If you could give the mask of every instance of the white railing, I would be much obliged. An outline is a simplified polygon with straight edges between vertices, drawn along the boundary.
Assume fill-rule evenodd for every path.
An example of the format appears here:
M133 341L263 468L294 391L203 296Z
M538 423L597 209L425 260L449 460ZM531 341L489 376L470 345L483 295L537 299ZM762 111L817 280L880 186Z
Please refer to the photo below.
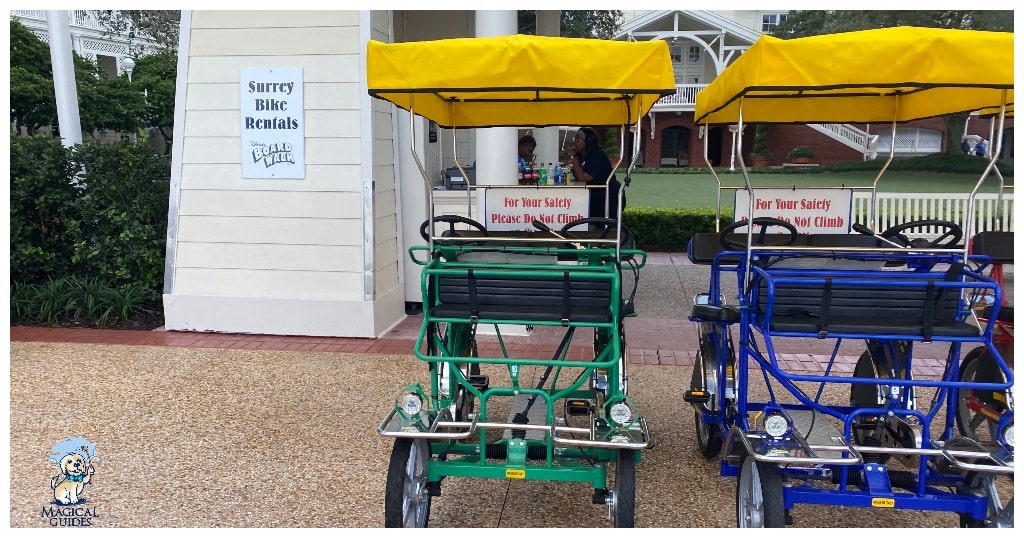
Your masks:
M696 94L701 90L707 87L709 84L677 84L675 94L663 97L655 105L656 108L660 105L689 106L694 106L696 101Z
M87 10L68 10L69 25L71 26L94 29L103 29L103 26L96 17L94 12ZM41 21L47 21L47 11L41 10L11 10L10 14L16 17Z
M859 151L864 152L868 152L868 145L871 135L867 132L847 124L836 124L808 124L808 126L833 138Z
M853 220L872 227L875 231L883 231L893 226L916 220L930 219L947 220L958 224L966 231L966 215L968 195L957 193L906 193L878 192L876 201L877 209L875 224L870 223L871 192L867 190L855 190L853 202ZM1000 205L997 193L982 193L975 195L974 216L971 228L972 235L982 231L1013 231L1013 195L1012 191L1003 193ZM906 235L911 238L936 238L943 232L939 229L910 230Z

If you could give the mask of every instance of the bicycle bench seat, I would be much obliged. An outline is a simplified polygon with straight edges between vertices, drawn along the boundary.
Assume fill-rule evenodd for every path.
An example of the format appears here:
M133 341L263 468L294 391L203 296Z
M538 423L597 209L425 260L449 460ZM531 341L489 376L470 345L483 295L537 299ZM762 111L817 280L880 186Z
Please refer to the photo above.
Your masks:
M436 318L477 319L510 321L514 320L540 322L585 323L608 323L612 321L612 282L608 275L596 274L587 277L567 271L560 277L532 276L490 276L469 270L465 276L439 275L436 281L436 296L429 308L429 315Z
M847 247L880 247L880 241L872 236L857 234L799 234L791 245L781 245L790 239L789 234L767 234L764 239L766 245L791 246L832 247L839 249ZM692 237L686 253L694 264L711 265L716 255L726 250L721 243L720 234L711 232L697 233ZM747 237L746 233L727 234L726 239L737 244L746 245ZM722 263L736 265L737 257L724 257ZM755 232L754 239L756 245L758 236Z
M996 319L1001 322L1008 323L1013 323L1013 306L1002 306L999 310L998 316ZM993 305L989 305L984 308L982 312L978 314L978 317L984 319L990 319L992 311L994 307Z
M722 306L698 304L693 306L691 313L691 319L697 321L702 321L732 323L738 322L740 318L740 312L735 306Z
M995 263L1002 263L1013 264L1013 232L995 231L985 231L975 235L972 242L972 253L977 254L982 254L990 256Z
M928 282L939 282L943 279L920 279L911 287L880 285L876 283L856 283L855 279L846 278L833 286L830 280L820 283L795 284L787 283L776 283L771 308L772 314L768 327L771 332L804 333L824 338L830 333L846 333L919 337L929 342L933 336L953 338L978 337L977 326L957 319L958 289L934 287ZM763 280L758 280L755 325L763 325L769 301L768 287Z

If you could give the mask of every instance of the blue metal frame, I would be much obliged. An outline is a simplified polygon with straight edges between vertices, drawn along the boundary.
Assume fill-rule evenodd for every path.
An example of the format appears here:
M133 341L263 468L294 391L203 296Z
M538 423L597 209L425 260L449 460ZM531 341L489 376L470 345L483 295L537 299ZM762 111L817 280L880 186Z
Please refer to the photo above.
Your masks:
M992 333L1003 293L998 284L980 272L991 260L984 256L970 256L977 268L963 268L954 280L943 280L947 272L934 270L937 264L954 264L964 258L956 253L926 252L842 252L837 255L847 259L899 261L910 270L849 270L782 268L770 262L808 255L796 249L762 247L748 251L721 251L712 262L708 304L722 306L721 275L734 271L737 281L738 322L692 319L700 324L699 334L708 339L714 347L718 385L713 413L703 410L698 419L719 427L728 438L720 464L721 476L737 476L741 454L753 451L761 461L777 460L782 477L794 479L782 492L786 510L798 504L814 504L956 512L978 520L986 520L987 498L960 492L972 463L985 460L984 470L1012 474L1012 464L1006 466L1005 459L1012 459L1012 447L987 448L992 459L963 456L951 449L955 436L954 414L958 389L1005 390L1013 386L1013 373L993 343ZM970 315L969 294L986 291L994 295L994 311L977 335L948 336L888 333L867 328L863 331L820 334L804 331L776 331L771 326L777 286L789 284L824 284L827 278L834 284L919 290L931 280L935 290L945 289L958 295L955 320L962 323ZM836 445L834 461L819 457L802 438L775 440L757 428L756 417L767 408L789 411L812 411L841 420L843 445ZM885 447L890 455L909 455L917 458L916 470L895 471L898 484L891 483L889 465L863 459L861 451L872 452L871 447L855 446L854 428L860 418L897 418L921 426L919 447ZM853 338L892 347L897 341L906 345L902 377L874 377L838 376L831 372L842 340ZM775 338L823 338L837 340L823 376L787 372L777 361ZM887 386L890 398L883 407L836 406L819 402L824 386L832 383ZM961 346L966 343L984 345L1005 375L1006 383L958 382ZM945 374L938 380L913 378L913 344L926 341L951 343ZM736 394L731 402L725 395L726 367L730 360L728 336L732 325L739 324L735 358ZM749 368L754 364L760 368L770 397L766 402L749 402ZM926 411L917 410L914 399L916 388L935 388L934 404ZM817 395L812 398L795 385L799 382L820 383ZM800 403L778 403L773 383ZM940 434L933 438L931 429L936 420L944 421ZM1012 421L1012 408L999 424ZM816 480L828 480L826 488L811 483ZM768 288L765 296L759 297L759 285Z

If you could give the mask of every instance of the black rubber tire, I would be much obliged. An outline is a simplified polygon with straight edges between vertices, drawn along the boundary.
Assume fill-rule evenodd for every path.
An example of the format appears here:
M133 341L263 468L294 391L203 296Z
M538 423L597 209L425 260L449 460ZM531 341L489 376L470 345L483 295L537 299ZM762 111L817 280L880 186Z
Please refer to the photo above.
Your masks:
M696 359L693 368L691 379L691 389L709 392L712 399L708 404L694 406L695 413L694 417L696 437L699 451L706 459L713 459L719 455L723 441L723 432L718 425L705 423L702 419L703 414L713 414L718 395L715 390L720 383L716 383L715 387L707 387L707 366L705 358L714 355L714 347L709 337L704 337L701 341ZM717 369L712 364L711 368ZM714 375L717 377L717 370Z
M883 343L868 341L868 348L860 356L854 370L854 377L875 377L882 380L892 378L893 373L897 379L903 376L907 361L906 356L907 350L898 342L894 342L891 348ZM866 408L879 408L878 393L879 385L865 384L851 384L850 391L850 401L852 406ZM873 435L865 436L862 424L873 424L867 421L866 416L855 421L852 434L853 440L857 445L874 446L882 446L881 440ZM871 454L870 461L877 463L887 463L892 456L888 454ZM877 377L875 371L875 364L881 367ZM875 420L885 420L875 416ZM885 369L894 369L894 373Z
M424 528L428 527L431 497L425 493L410 502L424 504L413 514L409 513L411 506L407 506L407 497L418 489L411 481L409 475L422 472L423 483L418 486L419 491L425 491L426 485L425 481L426 465L430 458L428 441L405 438L396 438L390 458L386 483L385 500L385 528ZM409 468L414 463L411 458L423 459L423 469Z
M777 465L759 462L749 455L745 455L741 462L738 476L736 502L737 524L738 528L783 528L786 521L783 498L782 480ZM760 492L760 499L756 497Z
M698 448L703 457L707 459L714 459L720 454L723 443L723 438L721 429L715 425L706 423L702 420L702 415L701 411L695 409L695 417L694 417Z
M850 399L851 405L858 407L879 407L877 400L878 385L862 384L850 384ZM872 366L872 356L870 350L864 350L858 359L853 375L855 377L874 377L874 370Z
M955 420L960 435L979 441L995 441L996 423L979 413L973 413L968 406L968 399L973 389L959 389L955 414ZM982 373L986 366L985 361L992 361L985 347L980 346L971 350L961 362L958 380L962 382L988 382L993 383L1005 381L1000 373L998 379L992 379L994 372ZM987 429L979 434L978 427L987 424Z
M616 500L614 518L615 528L634 528L635 522L635 450L620 449L617 453L614 490Z
M456 399L456 409L452 416L458 423L467 419L469 414L474 412L475 406L475 397L470 391L459 388L457 389L460 393ZM461 338L456 353L460 356L478 357L476 339L471 337L469 329L463 329L456 338ZM480 364L476 363L469 363L467 371L469 376L477 375L481 373Z
M958 494L984 494L988 501L988 514L985 520L974 519L963 513L959 514L961 528L1013 528L1013 519L1012 493L1009 501L998 500L992 495L996 488L994 482L997 478L995 475L971 471L965 476L965 486L959 489ZM998 478L1004 480L1013 480L1012 475Z

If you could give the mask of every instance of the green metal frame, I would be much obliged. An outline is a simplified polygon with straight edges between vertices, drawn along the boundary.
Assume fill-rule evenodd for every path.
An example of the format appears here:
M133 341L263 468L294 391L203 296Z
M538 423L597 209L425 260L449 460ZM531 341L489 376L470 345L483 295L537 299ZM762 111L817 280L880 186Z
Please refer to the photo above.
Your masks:
M429 482L438 482L449 476L501 479L539 480L589 483L597 490L607 489L608 481L606 464L615 461L618 448L634 450L636 461L640 461L639 449L651 444L645 421L637 411L629 424L621 425L607 418L610 405L625 400L635 412L636 408L619 381L624 378L625 354L621 308L623 263L626 259L639 260L627 269L638 270L646 263L646 252L587 245L580 249L563 248L499 247L503 251L570 258L568 263L481 263L460 261L460 255L477 250L495 250L494 246L482 247L433 244L433 249L423 246L409 248L411 258L422 266L423 321L415 343L415 356L431 365L430 385L422 416L413 418L394 412L381 425L382 435L433 437L427 472ZM528 319L492 319L436 316L429 285L441 276L464 276L471 270L480 277L503 278L564 278L606 280L611 285L608 322L551 321ZM568 351L575 334L566 334L566 345L560 354L552 359L510 356L497 325L563 326L567 329L591 328L595 331L593 360L568 360ZM523 425L521 429L544 430L543 439L504 438L490 442L492 448L503 445L504 458L488 457L488 430L513 429L509 423L488 422L489 404L497 398L512 398L518 395L536 395L538 407L543 403L546 425ZM583 399L594 402L595 409L589 429L556 426L556 407L569 399ZM484 390L474 387L467 375L470 364L501 364L509 370L506 382L498 385L493 381ZM501 356L477 356L472 345L476 325L495 324ZM473 419L455 422L448 411L462 390L468 392L479 406ZM550 367L553 377L540 388L521 385L519 377L525 367ZM596 373L607 379L601 394L591 385ZM540 458L528 459L531 447L543 447L545 457ZM559 376L567 371L574 375L572 381L559 386ZM449 375L447 395L442 393L441 375ZM416 251L426 251L428 259L420 261ZM407 392L420 390L417 385L406 388ZM568 439L582 433L582 440Z

